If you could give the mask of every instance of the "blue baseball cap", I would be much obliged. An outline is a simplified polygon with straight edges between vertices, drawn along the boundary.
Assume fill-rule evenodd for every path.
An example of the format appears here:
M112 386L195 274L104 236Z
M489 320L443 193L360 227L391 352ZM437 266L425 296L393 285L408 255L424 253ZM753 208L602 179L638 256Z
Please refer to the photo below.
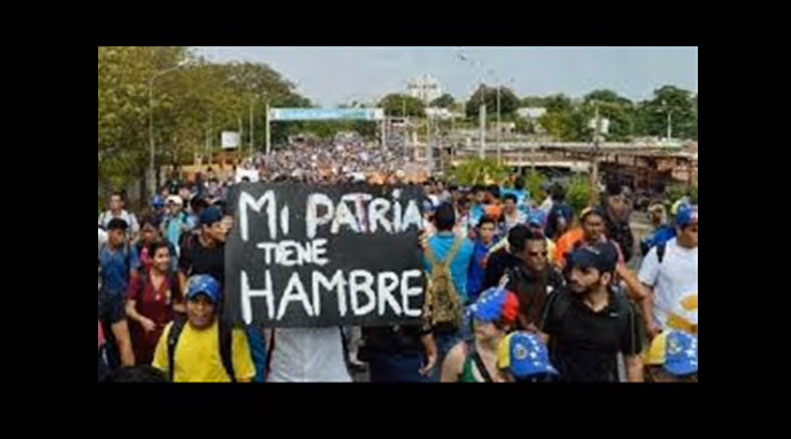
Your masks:
M205 294L216 304L220 302L222 296L222 292L218 281L209 275L197 275L191 277L188 282L187 291L187 299L192 299L201 294Z
M500 369L507 369L518 379L523 379L532 377L538 375L558 375L557 371L550 363L547 347L537 335L522 331L518 331L510 334L503 339L498 346L497 367Z
M199 225L211 225L222 220L223 216L221 211L216 207L212 206L204 209L201 213L199 219Z
M682 204L679 208L676 217L676 225L682 229L688 226L698 222L698 211L696 206L692 206L688 204Z
M697 373L698 369L698 348L697 337L686 332L673 330L667 336L664 369L674 375L680 376Z
M165 202L163 198L159 195L155 195L151 203L154 208L161 208L165 206Z

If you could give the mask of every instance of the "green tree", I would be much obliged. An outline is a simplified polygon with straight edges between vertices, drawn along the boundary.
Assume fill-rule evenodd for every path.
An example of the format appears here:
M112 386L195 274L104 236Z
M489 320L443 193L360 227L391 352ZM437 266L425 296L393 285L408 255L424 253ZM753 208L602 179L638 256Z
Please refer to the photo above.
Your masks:
M482 84L466 104L466 115L471 118L477 117L479 111L479 107L482 102L485 103L487 115L496 115L497 109L497 88L487 86ZM500 87L500 110L501 116L513 114L520 105L520 101L510 88Z
M651 100L642 102L638 105L637 126L640 134L665 137L667 133L668 113L670 113L672 132L674 138L697 139L697 130L696 99L692 99L691 92L671 85L666 85L654 91L654 96Z
M446 93L441 96L430 103L430 106L435 107L446 108L450 108L454 105L455 101L451 94Z
M526 96L521 99L521 106L523 107L538 108L545 107L547 102L546 103L546 98L538 96Z
M253 110L256 144L262 145L265 137L265 108L267 100L272 106L310 107L310 101L294 92L294 85L264 64L243 63L217 64L198 58L184 47L99 47L98 52L98 113L99 187L122 187L132 181L138 180L148 166L149 155L148 124L150 109L152 113L157 164L176 163L190 159L193 152L204 149L209 138L211 145L217 145L221 130L238 130L241 119L247 145L250 136L249 117L251 105ZM149 88L151 78L167 69L171 69L185 59L190 61L187 65L157 77L153 85L153 105L149 108ZM273 124L273 141L278 134L285 136L287 131L285 124Z
M526 175L525 182L526 180L526 186L530 194L534 197L538 196L540 189L541 185L548 181L547 177L539 172L535 171L529 171ZM536 201L542 201L541 199Z
M405 116L414 117L425 117L425 105L421 100L404 94L389 94L380 100L379 106L383 108L387 114L395 116L401 116L405 110L406 112Z
M581 175L575 175L571 180L569 186L566 199L568 200L569 204L575 211L576 215L580 214L582 210L590 204L591 196L591 191L590 180L587 176Z
M612 90L603 89L594 91L586 95L583 99L583 115L587 122L595 118L595 107L598 102L600 117L609 119L610 123L609 128L609 134L605 136L608 140L617 141L628 141L633 136L635 125L633 107L633 103L627 98L620 96ZM592 132L585 123L585 129L588 136L592 136Z
M180 47L99 47L98 52L98 119L99 183L100 187L120 188L137 179L144 173L148 160L149 145L148 138L148 122L149 108L148 95L150 79L158 72L175 66L188 55L186 48ZM153 111L157 111L161 105L161 101L155 99Z

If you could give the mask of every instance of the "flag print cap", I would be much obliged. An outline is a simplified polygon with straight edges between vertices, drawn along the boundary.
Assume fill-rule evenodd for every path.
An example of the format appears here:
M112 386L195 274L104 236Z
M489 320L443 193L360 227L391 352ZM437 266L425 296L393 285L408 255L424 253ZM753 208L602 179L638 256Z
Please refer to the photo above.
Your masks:
M537 375L549 374L554 375L558 374L557 370L550 364L547 347L537 335L521 331L510 334L503 339L498 346L497 367L501 369L507 369L517 378L528 378Z
M697 373L698 369L698 342L697 337L684 331L670 330L656 336L652 342L649 351L646 363L649 365L662 365L665 370L675 376L682 376Z
M501 287L492 287L482 292L474 304L470 306L470 311L475 318L483 322L495 322L502 319L505 322L510 324L515 323L519 307L519 303L515 294Z

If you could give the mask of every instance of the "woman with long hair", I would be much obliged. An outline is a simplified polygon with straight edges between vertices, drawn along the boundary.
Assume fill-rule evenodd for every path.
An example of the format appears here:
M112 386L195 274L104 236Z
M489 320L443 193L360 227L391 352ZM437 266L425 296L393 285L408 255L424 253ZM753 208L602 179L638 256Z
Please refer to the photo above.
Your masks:
M442 365L441 382L490 382L497 381L499 376L497 365L497 359L499 343L514 327L517 319L519 304L516 294L499 287L495 287L482 292L478 299L470 308L474 333L471 338L462 341L452 348Z
M174 304L182 301L178 279L173 274L171 268L171 256L168 244L162 240L151 244L148 249L148 253L151 257L151 263L148 269L141 270L140 275L132 280L126 305L126 313L130 321L130 334L137 364L148 364L152 361L155 348L165 326L173 320Z

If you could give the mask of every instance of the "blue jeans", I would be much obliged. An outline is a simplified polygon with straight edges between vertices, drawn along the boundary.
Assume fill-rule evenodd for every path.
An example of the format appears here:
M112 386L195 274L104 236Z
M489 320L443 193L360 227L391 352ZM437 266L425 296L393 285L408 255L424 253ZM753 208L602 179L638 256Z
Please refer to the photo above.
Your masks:
M370 378L371 382L432 382L432 377L424 377L419 372L419 368L425 364L424 356L419 353L405 354L401 352L396 354L382 354L378 355L369 362Z

